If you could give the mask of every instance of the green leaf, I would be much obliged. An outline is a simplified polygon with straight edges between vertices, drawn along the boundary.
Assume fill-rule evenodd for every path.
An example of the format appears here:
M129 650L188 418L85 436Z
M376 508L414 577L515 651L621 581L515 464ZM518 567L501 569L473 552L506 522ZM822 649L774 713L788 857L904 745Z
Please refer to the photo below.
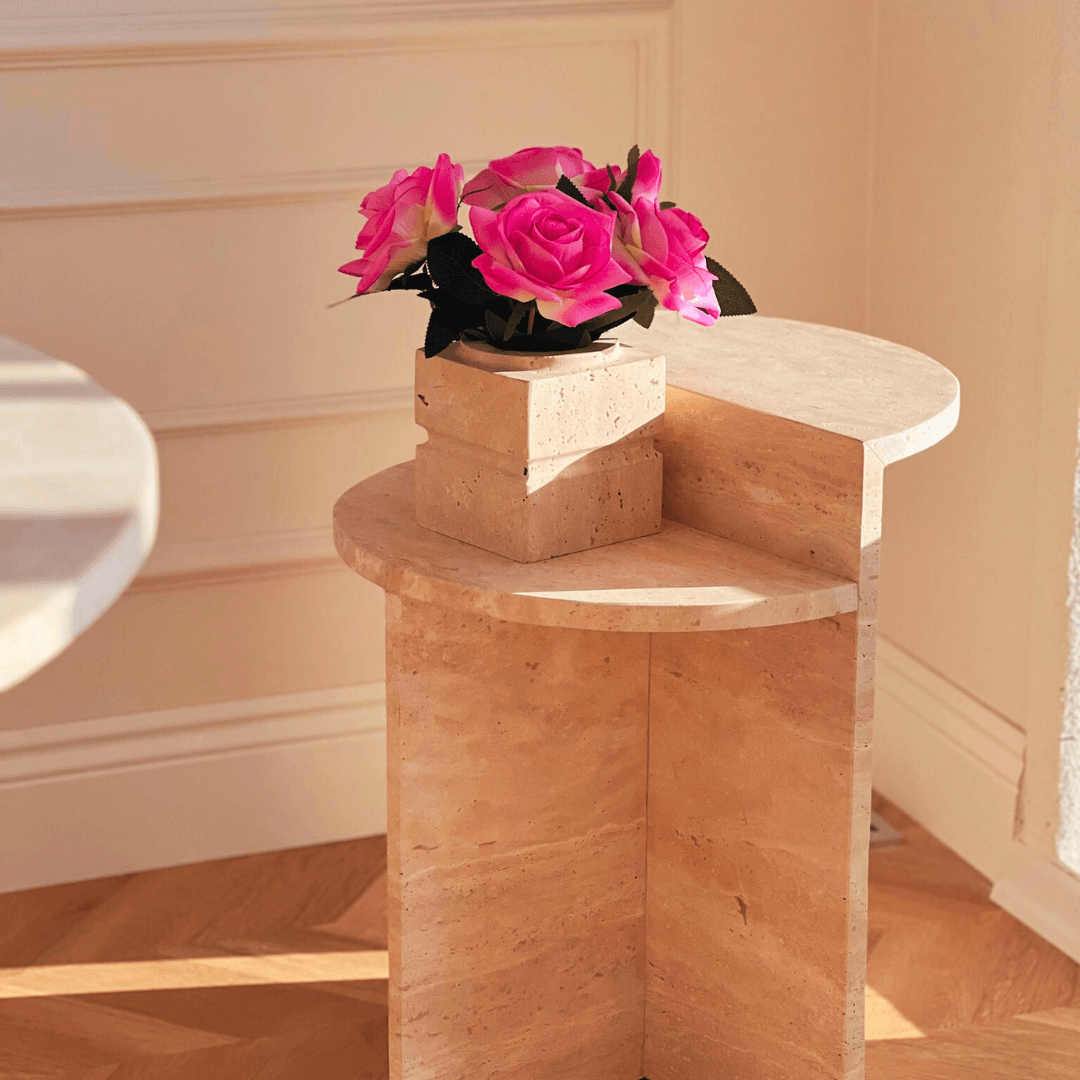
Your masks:
M632 193L637 174L640 155L639 147L635 144L628 153L627 168L626 174L616 193L628 202L632 202Z
M659 204L659 208L663 210L666 209L671 209L675 207L676 203L672 201L661 201Z
M446 289L465 303L483 305L496 298L497 294L487 286L480 271L471 265L473 259L482 254L481 247L463 233L449 232L429 241L427 257L428 269L434 284L440 289Z
M485 312L485 324L491 343L496 344L507 339L505 334L508 323L490 310L485 311Z
M644 302L633 312L633 320L647 330L651 325L657 308L657 301L655 295L649 290L648 299Z
M480 327L484 325L485 308L480 305L469 305L462 302L446 290L428 289L417 294L430 302L433 309L439 311L439 320L443 325L461 332L469 328Z
M503 333L503 340L508 341L517 332L518 328L525 317L529 312L531 307L531 303L515 302L509 319L506 324L506 327Z
M431 357L437 355L460 337L461 331L443 321L440 310L436 309L432 313L427 328L424 347L425 357Z
M758 310L747 291L734 276L711 257L706 256L705 260L708 270L718 278L712 285L722 316L753 314Z
M546 332L545 337L566 347L576 348L580 339L581 331L588 332L582 324L577 327L568 327L562 324L553 322Z
M634 292L622 297L620 307L588 320L580 325L591 331L601 331L609 329L633 317L635 313L652 295L649 289L639 286L634 286Z
M425 274L417 274L404 274L392 280L388 286L387 291L416 289L417 290L426 290L431 287L432 281L429 275Z
M588 201L574 183L567 176L563 175L559 179L555 189L569 196L579 203L588 206Z
M426 253L424 257L405 267L401 274L405 275L412 275L418 272L426 260Z

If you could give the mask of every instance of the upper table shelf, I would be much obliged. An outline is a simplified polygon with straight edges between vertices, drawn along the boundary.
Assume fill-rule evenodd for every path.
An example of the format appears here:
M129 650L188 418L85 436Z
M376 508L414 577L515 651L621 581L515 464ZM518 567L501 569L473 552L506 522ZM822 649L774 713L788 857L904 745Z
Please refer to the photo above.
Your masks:
M839 328L761 316L724 319L708 328L659 313L647 332L630 322L618 328L618 336L624 343L666 355L667 385L863 442L886 465L929 448L949 434L956 425L959 411L959 382L949 370L931 358L902 345Z
M390 468L350 488L336 504L334 516L335 541L344 562L388 592L416 600L514 622L590 630L634 632L686 632L757 627L812 620L856 610L857 584L666 520L659 534L529 564L515 562L416 525L413 500L413 462Z

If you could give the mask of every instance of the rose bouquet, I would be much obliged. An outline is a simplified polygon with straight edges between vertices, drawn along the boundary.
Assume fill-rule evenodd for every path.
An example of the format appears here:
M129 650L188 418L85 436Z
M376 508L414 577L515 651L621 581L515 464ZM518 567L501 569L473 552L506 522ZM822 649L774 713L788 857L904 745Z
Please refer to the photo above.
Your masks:
M387 290L414 290L432 306L423 351L431 358L457 340L485 342L505 350L540 353L559 352L588 346L602 334L631 319L648 328L658 305L706 326L722 315L752 314L756 307L738 280L704 252L709 237L698 218L670 202L660 202L661 163L651 151L630 150L626 167L593 167L576 148L529 148L494 161L465 185L463 167L441 153L434 168L398 169L388 184L366 195L359 211L368 219L355 244L362 255L339 269L358 278L357 295ZM462 203L468 204L473 240L464 233L457 217Z

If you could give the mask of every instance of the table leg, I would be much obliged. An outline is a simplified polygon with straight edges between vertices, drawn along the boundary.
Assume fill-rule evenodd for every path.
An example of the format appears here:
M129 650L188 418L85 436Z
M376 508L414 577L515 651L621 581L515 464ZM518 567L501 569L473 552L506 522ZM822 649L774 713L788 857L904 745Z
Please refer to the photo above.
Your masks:
M645 1075L654 1080L851 1080L862 1075L862 999L865 968L866 856L870 790L869 749L857 687L860 672L858 618L853 614L794 625L718 633L653 635L652 643L649 776Z
M388 685L391 1080L640 1080L644 1022L645 822L649 640L646 634L588 632L514 624L390 596L387 603Z

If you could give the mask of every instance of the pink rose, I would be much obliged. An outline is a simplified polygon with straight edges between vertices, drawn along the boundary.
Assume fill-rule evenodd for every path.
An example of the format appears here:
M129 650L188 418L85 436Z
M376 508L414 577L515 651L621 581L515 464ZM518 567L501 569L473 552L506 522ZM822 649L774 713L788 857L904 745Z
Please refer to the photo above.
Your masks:
M704 253L708 234L697 217L678 208L660 209L655 199L641 197L631 205L615 193L610 198L618 212L609 216L616 222L613 243L613 253L616 260L630 275L633 281L649 287L662 306L702 325L711 326L721 314L712 286L715 277L706 267Z
M543 191L515 196L498 213L475 205L469 213L474 235L484 252L472 262L480 270L490 289L519 301L535 300L541 316L571 327L619 307L621 301L604 291L629 281L632 276L612 259L612 240L616 217L593 209L558 191Z
M641 197L658 200L661 183L662 169L660 161L650 149L640 155L637 171L630 200L631 204ZM619 187L625 178L627 169L613 166L610 174L607 168L590 170L584 173L576 182L579 188L588 200L594 204L606 193ZM614 176L614 183L610 182L612 172Z
M388 184L370 193L363 199L360 210L368 219L356 242L356 247L364 252L362 257L340 267L340 271L360 278L356 292L363 293L385 290L393 278L408 266L424 258L428 240L448 232L457 224L457 208L464 177L462 166L452 164L447 154L440 154L434 169L420 166L410 175L403 169L396 171Z
M536 147L524 149L508 157L491 161L489 167L483 170L467 184L464 190L463 201L471 205L492 209L525 192L554 189L562 175L574 180L594 168L583 157L579 149L558 146L554 147Z

